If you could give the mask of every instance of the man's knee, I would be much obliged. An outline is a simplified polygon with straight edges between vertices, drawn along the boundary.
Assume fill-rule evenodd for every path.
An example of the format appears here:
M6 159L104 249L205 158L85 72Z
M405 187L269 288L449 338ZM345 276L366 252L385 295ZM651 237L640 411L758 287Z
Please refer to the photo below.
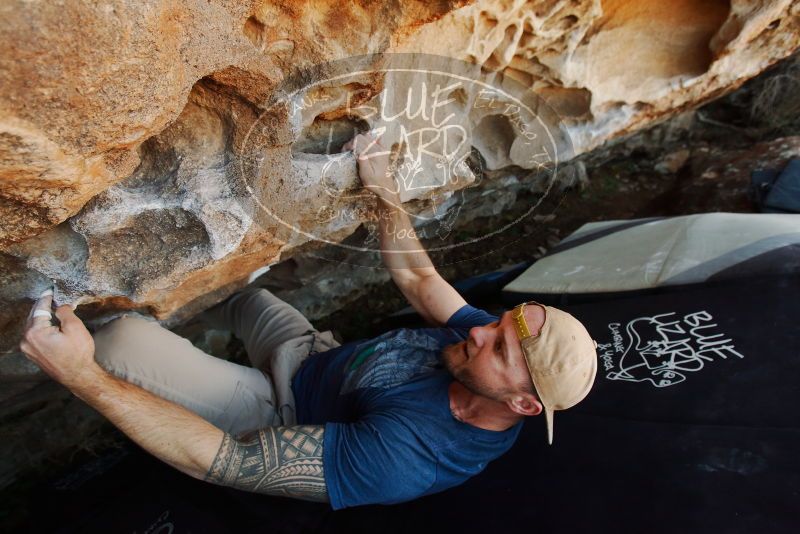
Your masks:
M103 325L93 336L95 345L95 359L99 365L109 371L123 363L128 358L135 354L136 341L142 339L152 327L152 322L138 317L123 316Z
M238 291L231 297L238 299L241 304L245 306L254 306L258 308L262 308L275 305L290 306L285 302L277 297L265 288L250 286Z

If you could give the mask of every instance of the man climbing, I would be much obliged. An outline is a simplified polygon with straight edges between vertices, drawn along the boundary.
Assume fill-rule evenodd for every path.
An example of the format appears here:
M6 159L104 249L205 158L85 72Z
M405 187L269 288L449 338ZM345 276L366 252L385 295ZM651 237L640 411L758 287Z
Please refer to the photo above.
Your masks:
M583 399L592 387L596 371L595 345L585 328L573 316L552 307L527 302L497 317L469 305L437 272L413 232L388 169L386 150L371 136L358 135L343 148L354 151L363 185L379 197L381 254L392 277L413 307L435 328L393 330L375 338L338 345L329 332L319 333L298 311L261 288L242 290L203 314L210 324L231 330L242 339L253 368L211 357L154 321L128 316L109 322L92 336L67 304L54 310L61 326L52 324L52 294L44 294L35 305L20 349L43 370L97 410L148 452L191 477L248 491L330 503L334 510L369 503L398 503L459 485L512 447L526 417L546 413L548 440L552 443L553 411L567 409Z

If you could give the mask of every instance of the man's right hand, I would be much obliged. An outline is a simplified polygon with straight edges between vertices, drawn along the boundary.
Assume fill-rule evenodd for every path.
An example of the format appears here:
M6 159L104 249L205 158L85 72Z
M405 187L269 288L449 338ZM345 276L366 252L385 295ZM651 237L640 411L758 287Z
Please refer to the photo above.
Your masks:
M390 168L390 160L391 151L381 144L379 138L372 133L356 135L352 140L343 145L342 150L352 151L356 157L360 179L364 187L382 199L397 206L400 202L400 191L397 183Z
M409 302L425 320L436 326L443 326L451 316L466 303L459 293L438 274L417 236L408 216L400 207L400 192L390 167L390 153L374 136L361 134L344 145L342 150L352 150L356 156L363 185L384 201L379 218L381 252L384 262L396 284Z

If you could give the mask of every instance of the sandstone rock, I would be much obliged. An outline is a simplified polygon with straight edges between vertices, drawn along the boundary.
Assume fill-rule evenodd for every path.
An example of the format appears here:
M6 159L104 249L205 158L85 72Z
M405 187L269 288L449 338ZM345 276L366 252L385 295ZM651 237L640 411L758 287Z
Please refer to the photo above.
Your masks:
M23 2L4 4L0 36L5 51L0 60L0 174L0 245L7 268L2 271L3 351L15 347L30 300L55 278L61 302L79 302L87 320L120 310L137 310L177 321L220 298L219 287L229 292L251 272L275 261L285 246L303 241L275 224L258 225L243 187L235 157L273 90L292 68L347 56L382 51L412 26L431 21L462 3L345 6L326 2L283 3L190 1L154 4L123 0L102 6L45 4L39 9ZM320 168L325 163L302 151L294 156L291 144L314 133L293 131L286 115L260 117L265 129L261 141L267 148L262 165L282 180L279 188L270 187L268 204L276 207L278 217L290 212L302 226L315 227ZM353 156L336 174L341 185L357 182ZM322 233L351 232L359 223L324 229ZM196 306L175 316L190 301Z
M449 14L433 24L421 26L415 35L400 46L403 51L422 51L434 49L451 56L473 60L500 74L520 80L546 99L568 125L576 155L590 150L609 140L728 92L794 50L800 43L800 3L787 0L762 1L746 0L696 2L689 0L662 2L657 0L519 1L483 0Z
M472 61L478 73L500 88L521 84L548 103L533 106L543 116L558 117L571 145L562 159L591 150L609 140L684 111L731 90L800 45L799 1L677 1L567 0L370 3L194 0L148 3L124 0L98 5L78 3L30 3L17 0L0 6L0 72L0 285L0 351L13 355L31 299L56 279L59 301L80 302L79 313L91 326L131 309L173 325L218 301L246 283L251 273L301 251L354 238L367 238L375 200L360 190L351 153L330 158L354 132L387 125L387 136L400 139L391 122L355 112L386 100L384 88L402 86L401 74L374 74L375 52L426 52ZM404 187L401 195L418 226L447 234L463 205L477 214L495 214L511 202L518 187L547 193L554 181L530 155L521 126L507 113L476 104L482 96L475 88L461 87L447 91L442 109L464 133L446 161L417 165L405 158L401 165L416 187ZM285 76L295 69L362 54L345 81L319 85L276 105ZM337 275L331 265L300 277L305 285ZM309 70L301 81L331 77L342 64ZM432 149L445 152L454 137L429 140ZM407 121L411 130L423 124L418 116ZM441 80L428 72L421 79L431 84ZM440 179L443 167L454 180ZM309 290L308 303L319 294ZM365 279L354 279L353 290Z

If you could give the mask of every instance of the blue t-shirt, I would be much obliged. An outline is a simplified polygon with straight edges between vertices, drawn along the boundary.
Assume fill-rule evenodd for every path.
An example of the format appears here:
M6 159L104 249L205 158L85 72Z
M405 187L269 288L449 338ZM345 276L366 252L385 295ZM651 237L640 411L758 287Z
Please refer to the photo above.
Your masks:
M492 323L499 318L466 304L450 318L444 328L396 329L372 339L355 341L307 358L292 380L296 403L298 424L324 424L323 460L326 484L331 505L334 510L365 504L392 504L439 492L459 484L483 470L487 464L510 449L522 428L522 421L505 431L486 430L458 421L452 416L449 405L449 386L454 380L441 361L441 348L466 339L470 327Z

